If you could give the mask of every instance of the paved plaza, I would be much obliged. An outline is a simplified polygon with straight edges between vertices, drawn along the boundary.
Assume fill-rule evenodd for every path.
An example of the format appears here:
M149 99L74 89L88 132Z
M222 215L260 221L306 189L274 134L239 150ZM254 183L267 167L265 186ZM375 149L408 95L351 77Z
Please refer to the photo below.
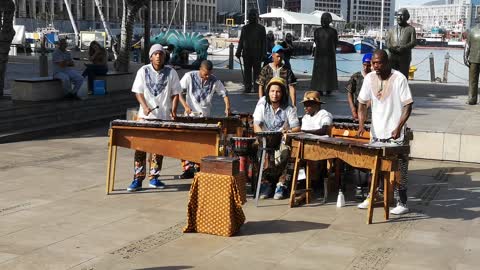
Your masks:
M257 208L250 196L243 208L247 219L238 235L230 238L203 234L183 234L181 229L185 226L188 196L191 180L182 180L177 176L181 174L180 160L165 158L161 179L168 185L165 190L146 189L136 193L127 193L125 189L132 179L133 150L119 148L115 192L111 195L105 195L105 186L107 155L107 125L54 137L44 137L29 141L0 144L0 257L0 269L73 269L77 270L122 269L176 270L183 269L354 269L478 269L480 260L480 142L470 147L455 147L458 155L465 155L478 163L464 163L418 159L411 160L409 171L409 206L412 212L402 217L391 216L391 220L384 222L382 208L377 208L374 213L374 224L366 226L366 211L357 209L351 189L346 190L347 206L342 208L335 207L336 194L332 194L327 205L322 204L317 196L311 205L289 208L286 200L263 200ZM413 81L411 85L415 100L414 111L408 123L412 129L433 134L426 138L431 144L416 145L412 152L421 150L428 154L441 148L444 153L452 154L447 136L457 135L475 139L480 132L479 106L466 106L466 85L434 84ZM240 112L253 111L257 98L255 94L241 94L240 74L225 70L216 71L231 92L232 109ZM335 114L347 114L346 94L342 91L325 98L325 108ZM308 87L309 77L300 76L298 100ZM220 115L223 110L222 100L216 97L213 114ZM11 78L28 64L19 64L8 73ZM340 78L340 87L345 84L346 78ZM440 143L435 134L444 134Z
M312 205L289 209L286 200L264 200L256 208L251 198L243 208L247 219L238 236L229 238L202 234L184 234L180 231L185 224L189 185L191 180L179 180L180 161L167 158L162 173L168 188L162 191L149 189L136 193L128 193L123 191L131 180L133 151L119 148L115 194L105 195L105 180L107 145L107 128L103 127L57 137L1 145L0 168L1 193L0 200L0 269L246 269L478 269L480 246L480 165L421 160L412 160L410 164L409 206L413 212L401 218L395 217L385 223L381 208L374 211L374 224L366 226L366 211L357 209L350 199L345 208L336 208L334 193L327 205L323 205L316 199ZM347 199L351 197L351 190L347 190Z

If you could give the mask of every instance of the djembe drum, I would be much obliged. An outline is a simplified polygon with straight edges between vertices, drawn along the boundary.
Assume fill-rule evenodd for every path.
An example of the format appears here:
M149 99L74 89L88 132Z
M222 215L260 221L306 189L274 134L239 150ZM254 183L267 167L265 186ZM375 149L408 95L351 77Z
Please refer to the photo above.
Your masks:
M232 137L230 139L232 150L235 155L239 157L240 161L239 168L240 173L244 173L246 175L250 182L252 182L253 172L253 160L255 160L256 153L253 146L256 141L256 138L246 137Z
M261 153L260 167L259 171L256 192L256 206L258 206L259 193L260 193L261 180L263 176L263 172L266 156L268 153L268 165L269 167L273 166L274 158L274 154L275 150L279 150L282 141L283 133L279 131L264 131L262 132L257 132L256 135L258 140L261 145L262 155Z

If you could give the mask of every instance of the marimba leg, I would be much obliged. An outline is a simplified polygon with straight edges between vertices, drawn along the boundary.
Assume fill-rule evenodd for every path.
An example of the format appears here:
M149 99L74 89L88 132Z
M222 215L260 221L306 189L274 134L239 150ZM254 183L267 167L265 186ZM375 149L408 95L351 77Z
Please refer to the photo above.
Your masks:
M113 149L112 142L112 130L109 130L108 152L107 163L106 185L106 194L108 195L110 191L110 184L112 172L112 166L111 168L112 162L112 147Z
M379 173L380 165L380 161L378 157L376 155L374 163L374 166L372 170L372 179L370 187L370 191L368 211L367 220L367 224L371 224L372 223L373 215L374 204L375 200L374 201L375 192L377 185Z
M109 187L109 193L113 192L114 187L114 183L116 174L116 168L117 150L117 146L113 146L112 151L112 172L111 179Z
M298 146L297 152L295 157L295 164L294 166L292 179L291 190L289 205L291 207L293 207L295 204L295 199L298 174L299 169L299 165L301 158L301 153L303 146L303 142L300 142ZM307 180L309 176L308 173L308 168L307 170Z
M305 166L306 176L306 204L308 204L310 203L311 195L311 190L312 192L311 185L310 168L309 163L311 163L307 161Z

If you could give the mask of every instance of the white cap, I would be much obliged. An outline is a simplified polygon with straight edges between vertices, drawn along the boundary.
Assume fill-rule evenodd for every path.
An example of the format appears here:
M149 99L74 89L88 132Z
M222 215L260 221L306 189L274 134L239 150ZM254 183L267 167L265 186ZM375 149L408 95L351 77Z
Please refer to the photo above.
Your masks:
M152 45L149 51L149 58L151 58L151 57L155 52L159 51L163 53L164 53L164 49L162 45L158 44L153 44L155 45Z

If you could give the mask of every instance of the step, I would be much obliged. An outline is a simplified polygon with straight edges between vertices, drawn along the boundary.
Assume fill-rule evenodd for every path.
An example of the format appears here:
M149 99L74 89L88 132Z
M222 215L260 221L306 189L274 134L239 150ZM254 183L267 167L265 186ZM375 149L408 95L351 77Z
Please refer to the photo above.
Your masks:
M97 126L103 126L107 127L112 120L119 119L125 119L125 112L121 113L105 114L98 117L85 120L81 120L65 122L60 122L47 125L21 129L13 131L8 132L0 133L0 144L20 141L38 139L42 137L58 135L80 130L85 129L91 128Z
M134 106L138 103L134 100L131 99L127 100L121 100L113 103L97 104L93 103L89 104L83 104L80 106L73 106L62 108L57 108L50 112L13 117L8 119L0 119L0 132L4 132L12 130L22 129L36 126L49 125L50 123L74 121L83 119L87 120L95 117L100 114L117 114L124 113L127 108Z
M475 134L443 132L417 130L413 130L413 139L411 142L411 148L410 157L416 158L451 161L465 162L480 163L480 134Z

